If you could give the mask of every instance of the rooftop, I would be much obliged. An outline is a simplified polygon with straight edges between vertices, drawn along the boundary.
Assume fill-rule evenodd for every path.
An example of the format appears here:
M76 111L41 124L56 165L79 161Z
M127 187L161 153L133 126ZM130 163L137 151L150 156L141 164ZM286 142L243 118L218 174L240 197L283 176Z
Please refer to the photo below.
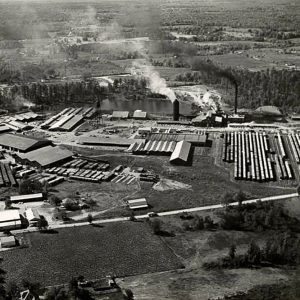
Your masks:
M2 223L7 222L16 221L20 220L20 215L18 210L14 209L10 209L8 210L0 211L0 222Z
M170 160L171 162L174 161L178 160L186 162L188 161L189 154L191 149L191 145L189 142L181 141L177 143L175 148L171 156Z
M61 148L57 146L53 147L54 146L45 146L47 147L40 148L25 154L18 154L18 155L21 159L25 159L32 162L36 162L42 167L46 167L53 164L71 157L73 156L73 152L69 150Z
M41 147L51 144L51 141L44 139L40 139L23 135L17 134L4 134L0 135L0 145L8 147L10 147L23 151L29 151L31 148L36 147L36 148L40 146Z

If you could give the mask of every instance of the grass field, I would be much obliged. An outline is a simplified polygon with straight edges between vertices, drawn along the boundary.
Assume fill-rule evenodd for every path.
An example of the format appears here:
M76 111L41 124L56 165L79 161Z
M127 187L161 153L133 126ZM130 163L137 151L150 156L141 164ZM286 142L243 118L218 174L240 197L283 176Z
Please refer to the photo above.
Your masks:
M208 271L202 268L203 262L213 260L228 255L228 250L231 244L237 245L237 253L244 253L247 249L247 245L252 239L261 245L266 238L272 234L271 232L264 232L260 233L236 231L227 231L223 230L211 231L206 230L191 232L183 230L183 225L186 221L181 220L178 216L173 216L162 219L162 229L174 233L175 237L165 237L163 238L168 245L184 263L186 268L182 270L170 271L166 273L147 274L145 275L126 278L119 282L122 287L132 289L136 298L148 300L156 299L165 300L194 300L223 299L224 295L227 295L247 290L252 287L257 285L277 283L291 279L295 275L294 271L276 268L218 270ZM204 213L199 213L203 218L208 215L215 219L213 213Z
M74 276L82 275L89 279L94 279L109 275L125 276L169 270L181 267L181 264L174 254L166 247L159 237L153 235L147 223L127 223L106 224L105 227L84 226L75 228L58 230L58 234L47 234L35 233L25 234L24 238L29 245L29 248L18 249L7 251L2 253L3 260L2 267L7 273L6 275L7 281L14 280L19 282L24 278L30 280L39 282L46 285L57 284L67 282Z

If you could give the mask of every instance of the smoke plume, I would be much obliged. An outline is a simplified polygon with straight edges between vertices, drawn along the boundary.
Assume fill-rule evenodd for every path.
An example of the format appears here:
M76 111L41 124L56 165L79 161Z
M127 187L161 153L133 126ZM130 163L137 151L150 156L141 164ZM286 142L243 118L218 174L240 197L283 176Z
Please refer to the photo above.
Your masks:
M173 102L176 98L175 92L170 88L168 87L165 79L160 77L159 72L155 71L153 66L151 65L150 65L149 61L145 60L144 63L137 61L134 62L131 71L132 74L146 79L148 84L148 88L154 93L158 93L159 94L164 95Z
M14 99L13 104L17 109L23 108L21 107L31 108L35 106L35 104L30 101L26 99L22 96L21 95L17 95Z

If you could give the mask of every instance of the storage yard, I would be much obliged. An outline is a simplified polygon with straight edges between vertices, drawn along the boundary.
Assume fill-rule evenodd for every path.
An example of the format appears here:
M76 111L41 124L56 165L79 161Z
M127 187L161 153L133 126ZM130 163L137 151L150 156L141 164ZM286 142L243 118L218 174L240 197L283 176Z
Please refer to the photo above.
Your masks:
M223 153L222 157L224 162L230 163L234 163L234 178L237 180L241 179L246 180L262 182L281 180L295 180L299 179L300 147L300 141L299 134L295 133L283 134L279 132L277 133L256 132L256 133L243 131L239 132L238 131L225 133L223 144Z

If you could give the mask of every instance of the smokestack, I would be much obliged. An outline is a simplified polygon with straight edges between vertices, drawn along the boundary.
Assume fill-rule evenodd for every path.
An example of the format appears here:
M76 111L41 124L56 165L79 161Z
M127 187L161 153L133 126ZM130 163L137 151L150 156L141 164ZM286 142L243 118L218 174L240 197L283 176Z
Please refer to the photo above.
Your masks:
M235 84L235 114L237 114L238 99L238 86L236 82Z
M176 98L173 102L173 120L175 121L179 121L179 102Z

